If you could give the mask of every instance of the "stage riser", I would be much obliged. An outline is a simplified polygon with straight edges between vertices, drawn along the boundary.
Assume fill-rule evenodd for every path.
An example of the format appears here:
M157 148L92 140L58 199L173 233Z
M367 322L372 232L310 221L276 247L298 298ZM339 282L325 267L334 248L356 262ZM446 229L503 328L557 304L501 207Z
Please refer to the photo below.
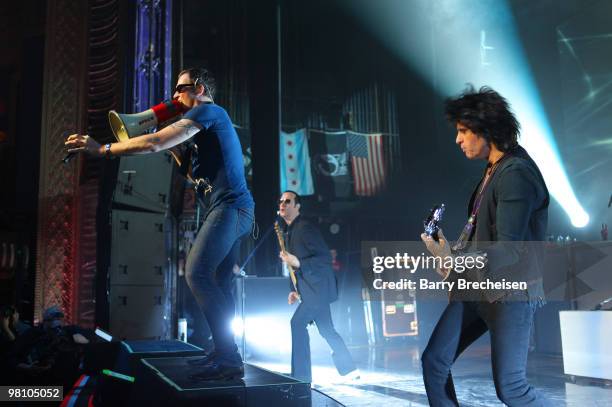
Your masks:
M144 358L136 374L137 378L131 400L132 404L139 403L154 406L178 405L183 406L200 406L204 405L242 407L250 406L299 407L311 406L310 384L306 383L250 365L246 363L244 378L235 380L213 381L197 381L190 379L190 375L198 373L199 369L188 364L188 360L196 358L193 357Z
M98 398L102 404L115 407L143 405L150 406L229 406L244 407L248 406L299 407L311 406L311 395L310 384L254 366L246 364L244 378L235 380L215 381L195 381L189 377L202 369L188 363L188 361L201 358L203 353L200 348L178 341L124 341L121 345L113 370L124 375L135 377L134 383L118 378L102 375L98 387Z

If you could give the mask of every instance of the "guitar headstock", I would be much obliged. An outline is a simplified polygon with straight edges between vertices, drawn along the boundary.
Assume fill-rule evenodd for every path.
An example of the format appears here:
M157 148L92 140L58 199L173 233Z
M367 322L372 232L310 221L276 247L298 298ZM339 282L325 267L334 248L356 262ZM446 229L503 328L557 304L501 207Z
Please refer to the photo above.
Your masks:
M440 204L431 209L430 213L427 218L424 222L424 233L431 237L438 242L438 236L439 224L442 220L442 216L445 210L445 204Z

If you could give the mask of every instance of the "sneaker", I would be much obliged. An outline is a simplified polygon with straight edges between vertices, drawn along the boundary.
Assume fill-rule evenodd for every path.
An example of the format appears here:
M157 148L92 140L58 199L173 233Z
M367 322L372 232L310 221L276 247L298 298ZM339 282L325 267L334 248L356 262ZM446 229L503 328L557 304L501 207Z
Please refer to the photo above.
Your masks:
M237 380L244 377L244 365L233 366L223 365L211 360L208 365L204 366L203 370L196 374L190 375L190 379L196 381L228 380Z
M211 350L211 352L205 354L201 357L199 357L192 359L187 360L187 363L192 366L205 366L212 362L216 357L217 356L215 352Z

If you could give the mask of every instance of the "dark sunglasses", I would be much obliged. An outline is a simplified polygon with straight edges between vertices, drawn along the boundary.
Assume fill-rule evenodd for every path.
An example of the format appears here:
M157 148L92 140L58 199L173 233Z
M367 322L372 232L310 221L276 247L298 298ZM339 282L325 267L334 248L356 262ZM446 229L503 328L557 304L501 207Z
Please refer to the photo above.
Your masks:
M180 93L184 92L186 88L195 86L196 85L192 83L190 84L180 84L176 85L175 90L176 93Z
M282 203L289 204L293 201L292 200L288 198L284 200L281 199L279 202L279 206L280 205L284 204Z

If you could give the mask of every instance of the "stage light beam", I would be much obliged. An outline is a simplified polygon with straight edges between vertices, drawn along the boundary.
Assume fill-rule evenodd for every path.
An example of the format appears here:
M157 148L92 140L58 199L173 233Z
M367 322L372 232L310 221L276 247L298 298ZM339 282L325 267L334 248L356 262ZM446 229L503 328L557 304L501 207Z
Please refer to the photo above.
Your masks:
M477 86L488 85L495 89L509 101L522 127L522 136L520 141L540 167L552 197L558 201L575 227L585 227L589 221L589 216L579 201L569 181L528 62L521 44L512 12L505 1L441 0L415 0L411 1L393 0L372 1L368 0L343 0L342 5L361 22L393 53L411 67L442 96L456 95L468 82Z

